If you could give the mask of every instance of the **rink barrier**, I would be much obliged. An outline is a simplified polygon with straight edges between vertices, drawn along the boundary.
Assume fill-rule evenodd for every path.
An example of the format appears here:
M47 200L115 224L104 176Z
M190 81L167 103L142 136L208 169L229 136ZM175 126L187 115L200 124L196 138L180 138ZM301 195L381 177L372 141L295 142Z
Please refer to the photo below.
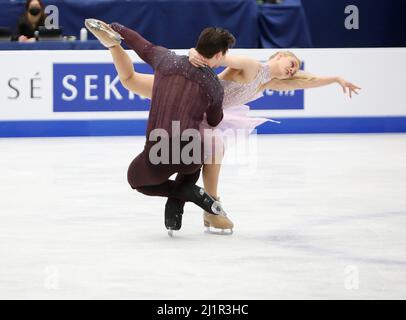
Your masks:
M84 136L144 136L146 131L147 123L146 119L137 119L123 120L69 120L47 121L0 121L0 137L61 137ZM328 118L324 117L304 118L277 118L281 123L267 123L258 127L258 134L279 134L328 133L387 133L406 132L406 116L404 117L340 117Z
M150 104L149 100L128 91L121 85L108 50L94 51L54 51L51 56L47 51L0 51L0 137L14 137L115 136L144 135ZM304 70L324 76L342 76L363 88L359 95L350 99L337 84L318 89L278 91L268 89L256 100L248 103L251 109L250 115L256 117L267 117L282 121L282 124L268 123L258 128L259 134L318 133L365 133L406 132L406 114L403 76L406 72L406 64L402 63L406 54L406 48L377 48L357 49L348 49L295 49L294 51L304 62ZM277 49L232 49L232 54L244 55L260 61L266 61ZM128 53L133 61L136 70L143 73L149 73L153 70L140 60L130 49ZM175 50L179 54L187 54L187 50Z

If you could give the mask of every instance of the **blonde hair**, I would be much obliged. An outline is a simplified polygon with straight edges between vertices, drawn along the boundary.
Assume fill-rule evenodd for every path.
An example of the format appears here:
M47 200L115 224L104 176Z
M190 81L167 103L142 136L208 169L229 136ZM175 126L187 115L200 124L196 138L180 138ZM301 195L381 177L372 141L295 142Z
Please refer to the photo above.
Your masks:
M282 50L284 51L279 51L274 54L271 56L270 56L268 60L270 60L274 58L279 55L282 55L291 57L297 60L299 68L301 67L302 63L302 62L293 52L286 50Z
M286 87L286 89L290 87L294 83L296 84L302 82L306 82L314 79L314 76L308 73L299 70L299 71L295 73L292 77L285 79L273 79L259 87L258 91L261 92L267 89L279 90L282 87ZM294 53L290 51L285 50L283 51L279 51L272 55L269 59L270 60L274 58L280 54L291 57L297 60L299 68L302 66L302 62Z

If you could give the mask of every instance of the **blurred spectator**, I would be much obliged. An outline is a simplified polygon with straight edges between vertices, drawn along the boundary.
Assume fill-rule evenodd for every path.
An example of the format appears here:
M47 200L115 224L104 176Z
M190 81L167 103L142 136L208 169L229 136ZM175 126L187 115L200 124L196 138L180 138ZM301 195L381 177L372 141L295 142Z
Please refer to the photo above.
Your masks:
M35 34L35 30L36 32L40 26L44 26L45 20L45 7L42 0L26 0L25 8L25 12L21 16L19 19L17 28L18 32L18 41L23 42L36 42Z

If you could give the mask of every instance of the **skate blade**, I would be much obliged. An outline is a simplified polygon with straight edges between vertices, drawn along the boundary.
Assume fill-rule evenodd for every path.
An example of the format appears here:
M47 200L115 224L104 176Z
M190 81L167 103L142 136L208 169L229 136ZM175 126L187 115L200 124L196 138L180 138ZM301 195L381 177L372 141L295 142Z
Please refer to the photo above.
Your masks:
M233 234L233 229L219 229L211 227L206 227L205 229L205 233L209 234L225 236L229 236Z
M174 238L174 230L168 230L168 236L172 238Z
M108 29L102 24L98 20L94 19L86 19L85 21L85 25L91 32L92 30L92 29L100 31L102 31L108 34L110 38L115 40L118 42L125 39L121 36L121 35L113 31Z

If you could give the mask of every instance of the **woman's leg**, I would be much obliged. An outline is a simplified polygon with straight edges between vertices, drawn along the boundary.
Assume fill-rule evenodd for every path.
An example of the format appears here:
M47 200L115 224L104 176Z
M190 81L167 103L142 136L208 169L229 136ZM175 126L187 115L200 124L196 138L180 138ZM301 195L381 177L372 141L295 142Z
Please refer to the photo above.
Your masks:
M218 188L219 178L221 167L221 163L215 164L217 163L212 163L214 164L204 164L203 169L203 181L205 190L211 195L217 199L218 197Z
M221 168L221 164L224 156L224 142L221 136L219 136L213 131L208 131L204 130L201 130L205 142L204 146L204 150L205 156L209 155L211 157L207 160L206 159L202 169L202 176L205 190L211 195L216 198L218 198L218 191L219 177Z
M219 199L218 192L219 175L220 175L222 155L217 157L212 164L204 164L203 169L203 177L204 187L206 192L218 200ZM209 233L217 233L216 231L210 230L210 226L216 229L222 229L222 234L231 234L234 227L233 222L225 215L214 215L204 212L203 218L205 226L209 228ZM224 233L224 230L231 230L227 233Z
M150 74L144 74L135 72L133 63L130 58L126 51L119 45L117 45L109 49L112 56L114 64L118 74L120 81L125 88L137 94L147 98L152 98L152 90L154 79L154 75Z
M123 86L130 91L146 98L151 98L154 79L154 75L150 74L144 74L135 72L133 63L125 50L120 46L120 41L116 40L120 37L109 25L102 21L94 19L86 19L85 25L91 33L106 47L110 50L120 80Z
M135 71L134 68L133 63L130 58L128 54L126 52L121 46L122 45L117 45L109 49L111 54L112 55L114 64L121 82L123 83L132 77Z

